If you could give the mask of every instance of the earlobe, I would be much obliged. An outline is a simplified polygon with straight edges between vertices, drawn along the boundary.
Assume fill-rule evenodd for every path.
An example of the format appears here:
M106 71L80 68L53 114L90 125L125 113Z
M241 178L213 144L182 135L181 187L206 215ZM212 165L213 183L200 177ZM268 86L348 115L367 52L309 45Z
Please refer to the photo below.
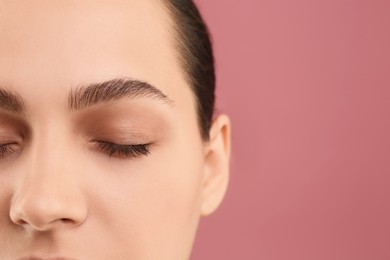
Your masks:
M229 178L229 167L231 147L231 126L229 118L225 115L219 115L214 120L210 132L210 140L206 147L205 156L204 175L202 191L202 196L201 215L205 216L210 214L216 210L222 201L227 189Z

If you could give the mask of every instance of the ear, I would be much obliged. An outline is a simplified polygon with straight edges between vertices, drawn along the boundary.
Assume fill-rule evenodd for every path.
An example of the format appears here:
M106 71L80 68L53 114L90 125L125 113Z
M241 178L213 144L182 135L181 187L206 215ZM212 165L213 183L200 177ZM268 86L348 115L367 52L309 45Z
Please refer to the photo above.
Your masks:
M202 194L201 215L205 216L210 214L216 210L222 201L227 189L229 178L229 167L231 147L231 126L229 118L225 115L218 115L213 121L210 131L210 140L205 146L204 171L204 175L202 189Z

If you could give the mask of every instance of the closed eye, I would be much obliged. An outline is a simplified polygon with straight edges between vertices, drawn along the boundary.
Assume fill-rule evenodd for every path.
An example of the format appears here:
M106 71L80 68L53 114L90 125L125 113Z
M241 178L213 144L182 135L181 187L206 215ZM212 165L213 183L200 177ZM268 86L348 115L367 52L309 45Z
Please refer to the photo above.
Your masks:
M6 144L0 144L0 159L7 156L8 155L14 152L16 148L14 147L18 144L14 143L10 143Z
M147 156L151 153L150 152L149 146L152 144L131 144L127 145L121 144L117 144L109 142L103 141L95 141L97 148L101 151L105 153L110 157L115 156L115 157L124 158L135 158L143 156Z

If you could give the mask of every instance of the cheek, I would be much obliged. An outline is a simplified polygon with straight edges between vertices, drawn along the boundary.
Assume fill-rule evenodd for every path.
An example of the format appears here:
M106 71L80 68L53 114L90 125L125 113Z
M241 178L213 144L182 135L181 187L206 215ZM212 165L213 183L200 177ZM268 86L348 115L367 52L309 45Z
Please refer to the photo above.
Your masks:
M186 243L190 248L198 222L200 206L203 160L201 143L197 141L191 142L178 141L174 143L158 149L148 157L114 165L106 166L111 162L107 161L99 169L107 173L97 174L102 179L94 179L96 185L100 187L101 192L88 196L95 199L91 204L91 209L96 211L97 221L104 223L110 223L110 225L100 225L107 229L103 233L116 233L114 240L118 239L118 243L125 241L127 245L157 249L155 251L160 253L170 249L177 249L177 242Z
M199 149L195 148L188 143L184 143L186 147L180 147L164 154L156 165L155 172L159 173L152 188L155 192L152 199L163 200L163 204L159 205L162 214L167 214L167 218L176 216L183 217L185 221L197 212L200 195L200 186L202 178L202 157Z
M20 241L20 237L16 231L15 233L15 227L10 218L10 207L13 191L13 187L15 183L15 179L12 175L16 172L11 170L3 165L0 171L0 235L0 247L2 251L0 259L9 259L13 258L6 253L20 250L19 245Z
M4 227L9 226L10 222L9 217L9 208L11 199L10 198L12 193L10 189L9 190L10 185L9 181L5 180L0 174L0 185L1 189L0 196L0 235L1 237L4 231L5 233ZM0 243L0 248L2 248L1 245L1 240Z

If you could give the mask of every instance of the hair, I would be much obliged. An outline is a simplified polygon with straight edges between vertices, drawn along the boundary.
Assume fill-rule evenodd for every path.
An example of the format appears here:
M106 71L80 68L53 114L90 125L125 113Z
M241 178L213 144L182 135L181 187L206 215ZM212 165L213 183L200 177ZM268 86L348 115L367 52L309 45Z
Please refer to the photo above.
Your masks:
M179 52L179 59L187 81L195 95L197 114L197 118L200 129L201 136L204 141L209 141L209 131L211 126L215 102L215 81L216 83L214 59L211 40L209 31L195 3L191 0L164 0L171 13L175 34L176 47Z

